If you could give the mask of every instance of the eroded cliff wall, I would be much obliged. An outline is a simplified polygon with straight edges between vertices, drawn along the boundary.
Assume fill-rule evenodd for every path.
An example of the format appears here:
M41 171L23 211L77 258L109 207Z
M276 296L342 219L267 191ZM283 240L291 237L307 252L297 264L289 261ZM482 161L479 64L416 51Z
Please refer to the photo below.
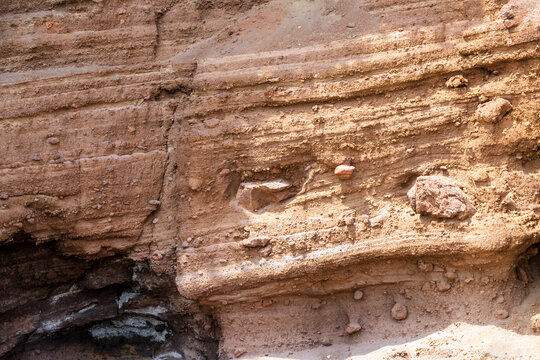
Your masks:
M430 359L441 357L534 358L540 345L534 315L540 312L538 258L540 199L540 5L536 0L400 1L276 0L272 1L114 0L6 1L0 3L0 289L0 355L7 359L96 358L208 359L273 355L283 358L407 358ZM491 345L478 345L477 337L488 339Z

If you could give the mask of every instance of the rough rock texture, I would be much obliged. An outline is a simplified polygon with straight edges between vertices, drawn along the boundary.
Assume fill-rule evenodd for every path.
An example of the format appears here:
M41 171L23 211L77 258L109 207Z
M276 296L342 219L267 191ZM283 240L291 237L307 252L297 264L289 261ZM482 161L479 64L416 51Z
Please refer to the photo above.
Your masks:
M499 121L513 108L511 104L508 100L499 97L492 100L479 105L476 111L476 116L479 121L488 122L494 123Z
M464 219L473 215L476 210L465 193L457 186L450 181L442 177L436 176L419 176L412 188L408 191L407 195L414 211L420 214L428 215L440 218L453 218Z
M267 354L283 359L440 358L535 359L540 339L530 326L530 317L539 313L540 171L540 2L533 0L402 1L398 0L131 0L5 0L0 3L0 355L4 359L182 358L197 359L259 358ZM408 309L407 319L393 321L392 308L397 302ZM354 167L354 174L344 181L333 172L341 164ZM363 291L361 301L355 300L356 290ZM351 324L362 331L346 331Z

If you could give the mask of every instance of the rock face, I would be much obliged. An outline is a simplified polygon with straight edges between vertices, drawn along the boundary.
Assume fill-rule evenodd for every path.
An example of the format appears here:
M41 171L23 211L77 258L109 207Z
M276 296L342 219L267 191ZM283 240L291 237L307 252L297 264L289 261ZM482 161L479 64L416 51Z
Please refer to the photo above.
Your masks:
M538 285L539 208L540 80L539 1L312 0L2 0L0 12L0 359L166 359L207 360L274 357L283 358L393 358L405 352L420 359L489 357L535 359L540 339L530 337L529 319L538 309L524 309ZM502 349L462 343L468 325L475 337L510 339ZM407 304L410 319L396 323L389 314L394 303ZM499 320L493 315L504 306L510 321ZM380 344L378 351L365 344Z
M465 193L457 186L445 178L437 176L419 176L414 186L407 193L410 203L414 211L420 214L427 215L439 218L453 218L464 219L473 215L476 211Z

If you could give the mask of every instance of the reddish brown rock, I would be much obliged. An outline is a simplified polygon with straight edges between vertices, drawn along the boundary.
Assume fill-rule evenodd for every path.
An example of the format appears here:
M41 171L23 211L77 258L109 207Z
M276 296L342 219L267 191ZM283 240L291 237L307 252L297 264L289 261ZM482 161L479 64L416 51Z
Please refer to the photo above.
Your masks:
M354 166L344 165L340 165L335 168L334 173L338 178L343 180L350 179L355 169L355 167Z
M408 310L406 306L399 303L397 303L392 307L391 314L393 319L398 321L406 319L408 315Z
M253 182L248 182L240 184L236 197L240 205L251 211L256 211L270 204L279 202L291 197L295 194L291 183L285 180L273 180L275 181Z
M451 289L451 285L445 280L442 280L437 282L437 290L440 292L445 292Z
M499 319L505 319L509 317L509 312L507 310L501 309L500 310L496 310L494 313L494 316Z
M436 176L419 176L414 186L407 193L412 207L414 211L420 214L427 215L439 218L453 218L464 219L473 215L476 211L467 196L460 188L444 177Z
M363 298L364 294L362 290L356 290L353 295L354 300L361 300Z
M243 349L237 349L234 351L234 355L236 358L240 358L243 355L247 353L247 350Z
M475 114L476 118L480 121L494 123L500 121L507 113L513 109L512 105L508 100L501 98L496 98L492 100L479 105L477 109Z
M356 333L360 331L362 328L360 324L356 322L350 322L346 328L345 331L347 335L351 335Z

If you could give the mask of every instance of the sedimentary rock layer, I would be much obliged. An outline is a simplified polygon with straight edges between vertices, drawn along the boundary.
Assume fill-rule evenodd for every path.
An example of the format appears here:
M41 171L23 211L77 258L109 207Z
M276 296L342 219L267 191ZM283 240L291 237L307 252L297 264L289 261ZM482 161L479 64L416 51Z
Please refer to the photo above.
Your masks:
M539 310L530 301L537 277L540 201L540 8L536 0L488 1L307 1L75 0L22 1L0 3L0 251L3 280L0 316L0 355L12 359L37 355L59 358L71 350L89 358L121 343L152 343L163 358L222 358L306 351L297 357L317 358L319 346L334 346L336 359L358 356L388 344L418 339L457 322L497 326L530 336L529 317ZM510 356L534 356L526 345ZM130 356L149 357L148 349L138 347ZM125 356L126 348L116 348L109 356ZM449 355L418 352L417 358ZM524 344L538 344L537 336L523 339ZM47 341L57 349L40 352ZM359 343L376 344L369 348L354 348ZM475 348L461 355L477 356Z

